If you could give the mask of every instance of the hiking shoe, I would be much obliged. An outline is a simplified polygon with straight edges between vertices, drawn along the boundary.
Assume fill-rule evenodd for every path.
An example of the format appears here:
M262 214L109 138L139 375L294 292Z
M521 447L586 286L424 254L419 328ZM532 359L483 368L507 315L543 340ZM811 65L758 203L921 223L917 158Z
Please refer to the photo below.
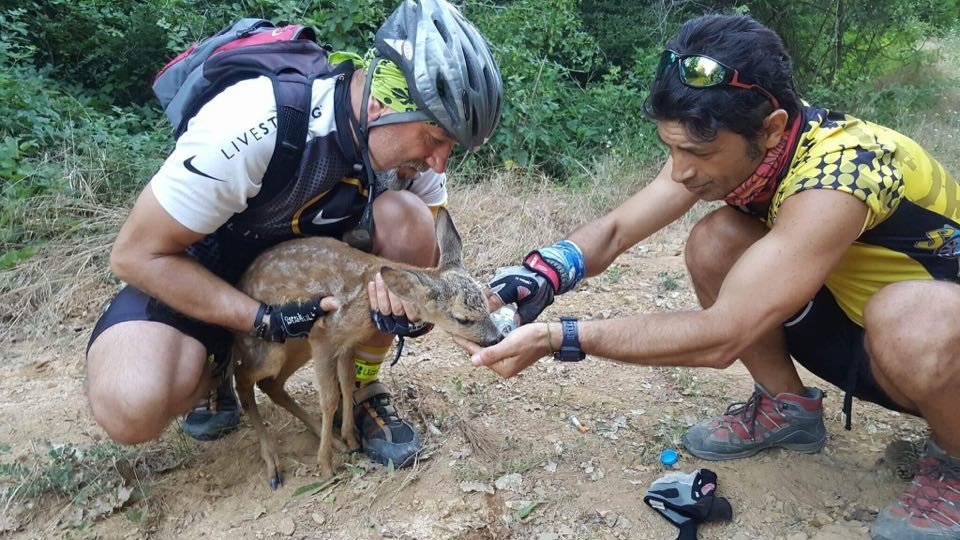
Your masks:
M372 460L387 466L391 462L398 468L412 464L414 459L421 449L421 443L418 434L411 424L401 419L390 402L391 397L387 388L378 381L374 381L355 391L354 394L356 427L363 451Z
M803 395L784 393L772 397L760 384L756 384L753 394L747 401L731 404L723 415L700 423L689 429L682 439L684 447L694 456L708 460L729 460L751 456L764 449L778 447L806 453L815 453L820 451L826 441L826 430L823 422L822 391L812 387L806 387Z
M233 389L231 373L227 370L216 376L219 383L216 388L212 389L208 397L203 399L189 412L185 415L181 427L182 432L197 440L204 441L209 441L217 439L235 430L240 425L240 410L237 397Z
M917 473L912 482L893 504L886 507L877 518L871 530L871 539L876 540L960 540L960 457L950 456L930 439L927 445L926 454L919 464Z

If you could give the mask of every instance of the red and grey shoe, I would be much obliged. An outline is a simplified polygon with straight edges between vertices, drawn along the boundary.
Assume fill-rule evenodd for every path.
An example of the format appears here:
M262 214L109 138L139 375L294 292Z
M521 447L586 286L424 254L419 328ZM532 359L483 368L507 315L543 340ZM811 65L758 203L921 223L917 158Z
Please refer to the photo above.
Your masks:
M894 503L888 506L880 513L871 530L872 540L960 540L960 458L949 455L931 440L927 445L926 453L918 467L918 471L911 485L905 489Z
M684 447L693 455L705 460L727 460L749 457L765 449L778 447L805 453L815 453L821 450L826 440L826 430L823 422L822 391L812 387L805 388L803 395L784 393L773 396L760 385L756 383L754 392L748 401L731 404L723 415L705 421L690 428L682 439Z

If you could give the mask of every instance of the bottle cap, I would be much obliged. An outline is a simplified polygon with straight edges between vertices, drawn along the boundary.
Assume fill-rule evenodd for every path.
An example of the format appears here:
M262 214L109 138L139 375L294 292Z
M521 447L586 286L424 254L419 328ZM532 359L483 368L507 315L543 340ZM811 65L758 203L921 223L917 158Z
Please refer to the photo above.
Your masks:
M672 466L678 462L679 456L677 451L673 449L666 449L661 452L660 456L660 460L661 464L668 468Z

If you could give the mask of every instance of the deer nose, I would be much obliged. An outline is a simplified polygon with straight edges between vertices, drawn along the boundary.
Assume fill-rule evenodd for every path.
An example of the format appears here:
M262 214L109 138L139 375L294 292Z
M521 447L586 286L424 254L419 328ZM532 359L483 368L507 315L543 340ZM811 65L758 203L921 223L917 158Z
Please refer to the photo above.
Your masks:
M497 344L506 337L497 332L494 338L489 338L480 344L485 347L489 347Z

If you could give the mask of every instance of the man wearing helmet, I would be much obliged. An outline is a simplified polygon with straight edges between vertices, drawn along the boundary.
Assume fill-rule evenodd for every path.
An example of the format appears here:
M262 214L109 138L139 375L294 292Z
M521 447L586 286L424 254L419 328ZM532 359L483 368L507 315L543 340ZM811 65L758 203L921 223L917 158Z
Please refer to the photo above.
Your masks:
M227 373L230 332L248 331L273 342L304 335L320 316L339 305L333 297L266 307L232 286L259 251L296 236L322 235L342 238L392 260L430 267L437 257L432 212L446 204L445 169L454 144L475 148L489 139L499 119L503 87L498 68L482 35L446 0L405 0L377 32L375 47L364 57L348 53L331 53L336 75L314 81L311 97L311 118L299 171L279 195L262 204L253 205L276 143L277 107L268 77L247 79L226 88L200 108L165 163L141 193L119 233L111 254L111 268L127 284L97 322L87 349L88 395L94 418L117 442L131 444L157 438L173 418L189 411L183 422L184 432L203 440L217 438L238 426L239 412ZM410 463L420 447L418 434L391 406L389 390L377 380L378 369L394 336L385 332L357 350L357 423L364 449L373 460L402 466ZM379 303L374 293L370 298L381 330L406 322L399 301ZM400 325L408 335L424 330L414 321Z
M933 434L912 485L878 516L871 532L876 539L960 538L960 399L956 390L960 380L960 271L960 187L952 176L914 141L894 131L841 113L804 104L795 92L790 58L779 36L749 17L711 15L689 20L662 53L645 108L670 156L657 178L617 209L573 232L568 239L528 254L522 265L499 270L494 278L492 303L518 302L521 319L530 323L556 295L573 289L584 276L599 274L623 252L682 215L699 199L727 203L698 222L687 239L685 257L691 279L703 309L678 313L655 313L579 323L574 319L524 325L487 350L464 342L476 365L486 365L503 376L511 377L552 351L559 360L581 360L584 353L636 364L726 368L739 358L755 381L751 397L692 427L682 438L686 451L705 460L741 459L773 446L806 453L818 452L827 441L822 390L804 385L792 359L844 391L848 428L852 396L925 419Z

